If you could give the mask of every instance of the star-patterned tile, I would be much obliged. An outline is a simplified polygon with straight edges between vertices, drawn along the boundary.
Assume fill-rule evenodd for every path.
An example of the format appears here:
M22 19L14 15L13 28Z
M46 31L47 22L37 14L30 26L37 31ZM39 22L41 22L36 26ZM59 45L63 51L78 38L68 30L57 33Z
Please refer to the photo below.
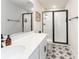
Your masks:
M75 59L71 49L70 46L66 45L62 44L64 45L54 44L52 44L48 43L47 46L47 59Z

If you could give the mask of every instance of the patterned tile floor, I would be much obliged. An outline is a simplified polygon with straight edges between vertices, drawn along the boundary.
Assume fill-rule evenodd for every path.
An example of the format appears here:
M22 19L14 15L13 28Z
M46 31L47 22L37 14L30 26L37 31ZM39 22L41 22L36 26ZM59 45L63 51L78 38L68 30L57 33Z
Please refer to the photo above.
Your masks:
M63 45L55 44L49 44L48 42L47 47L47 59L75 59L72 52L71 48L67 45Z

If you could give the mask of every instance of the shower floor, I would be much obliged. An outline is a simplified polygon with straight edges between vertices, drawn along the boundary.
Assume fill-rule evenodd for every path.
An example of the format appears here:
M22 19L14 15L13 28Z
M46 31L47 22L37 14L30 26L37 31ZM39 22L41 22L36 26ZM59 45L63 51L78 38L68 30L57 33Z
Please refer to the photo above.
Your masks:
M47 59L75 59L71 48L70 47L70 46L66 45L62 44L64 45L60 44L62 45L58 44L54 44L50 43L52 44L48 43L47 46Z

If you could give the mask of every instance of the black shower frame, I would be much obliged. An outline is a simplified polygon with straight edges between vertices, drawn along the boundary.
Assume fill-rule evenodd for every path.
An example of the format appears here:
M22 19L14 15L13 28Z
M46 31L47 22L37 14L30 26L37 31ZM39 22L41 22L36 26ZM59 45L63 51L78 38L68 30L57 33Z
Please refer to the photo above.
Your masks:
M68 44L68 10L57 10L55 11L43 11L42 14L42 32L44 32L43 29L43 13L48 12L52 12L52 13L53 18L52 16L53 21L53 25L52 23L53 27L52 26L53 30L52 29L53 38L52 39L53 43L66 44ZM54 25L55 27L54 18L54 13L56 12L66 12L66 42L65 43L63 42L55 42L55 34L54 31L55 33L55 29Z

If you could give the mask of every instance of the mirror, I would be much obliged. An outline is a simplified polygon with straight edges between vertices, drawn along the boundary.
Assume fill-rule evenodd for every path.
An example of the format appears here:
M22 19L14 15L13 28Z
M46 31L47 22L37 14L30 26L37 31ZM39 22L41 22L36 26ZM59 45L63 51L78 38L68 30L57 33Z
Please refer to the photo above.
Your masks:
M22 32L22 15L23 13L31 13L32 12L31 9L33 6L32 2L29 1L29 0L26 1L23 1L23 0L18 0L16 1L16 0L1 0L1 32L3 35L10 35L11 34ZM25 23L28 23L28 19L27 20L25 20ZM31 27L30 23L28 24ZM30 17L29 18L30 18ZM26 26L27 27L27 26ZM26 29L27 30L27 29ZM27 32L27 31L26 32Z
M22 32L28 32L32 31L32 13L23 13L22 16Z

